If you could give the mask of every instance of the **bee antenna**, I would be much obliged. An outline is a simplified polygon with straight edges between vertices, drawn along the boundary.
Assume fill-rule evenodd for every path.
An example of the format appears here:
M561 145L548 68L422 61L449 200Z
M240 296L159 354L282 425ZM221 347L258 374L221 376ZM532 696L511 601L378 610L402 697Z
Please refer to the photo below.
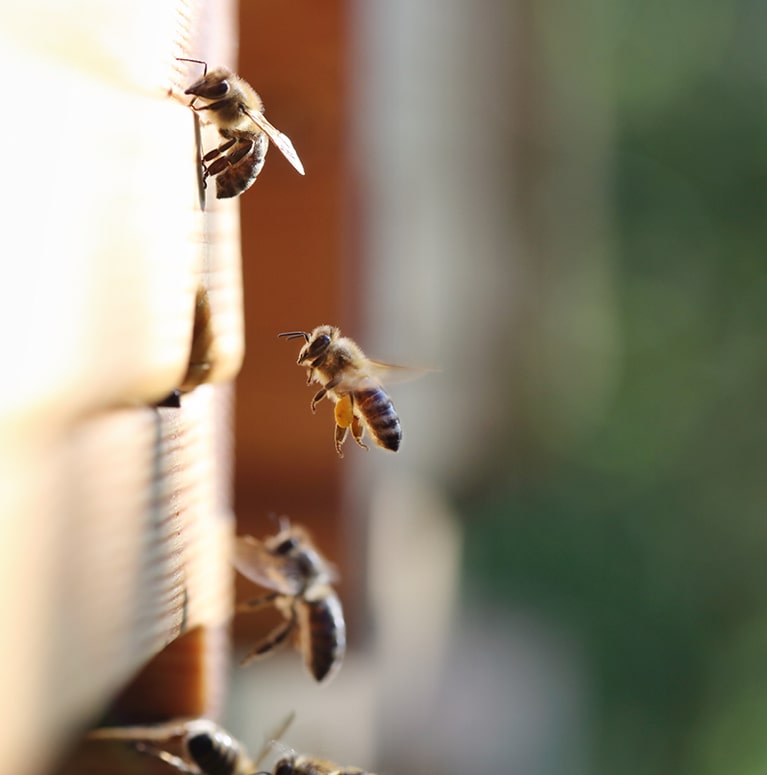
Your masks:
M274 512L269 512L268 517L271 523L276 524L280 531L284 530L290 527L290 518L286 515L278 515Z
M310 333L303 331L295 331L293 332L285 332L278 334L278 337L283 337L289 340L303 337L308 343L310 339Z
M176 57L177 61L184 61L203 65L204 69L203 74L203 79L207 75L208 65L206 61L202 60L187 58Z

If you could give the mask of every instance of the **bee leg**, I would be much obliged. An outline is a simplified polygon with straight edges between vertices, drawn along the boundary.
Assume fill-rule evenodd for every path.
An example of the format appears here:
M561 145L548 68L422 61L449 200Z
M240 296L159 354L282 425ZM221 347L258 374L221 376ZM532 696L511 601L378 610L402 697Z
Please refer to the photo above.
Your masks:
M295 612L286 621L271 630L264 638L257 643L254 647L242 660L240 664L244 667L252 661L269 654L284 643L294 630L296 623Z
M311 402L311 407L312 413L315 413L317 403L327 396L328 392L337 384L338 384L338 380L333 380L325 385L316 393Z
M347 429L352 426L354 418L353 405L350 395L343 395L337 401L334 408L334 413L336 425L342 428Z
M324 387L318 391L312 399L310 405L312 413L315 413L317 403L323 399L326 395L327 391Z
M275 601L283 596L280 592L272 592L261 597L240 603L235 607L235 611L239 613L256 611L266 606L274 604Z
M364 433L364 426L356 414L353 418L351 428L353 437L356 443L365 450L368 450L368 446L361 441Z
M201 163L203 170L203 187L207 188L207 178L218 174L239 161L250 152L253 142L245 138L235 137L221 133L228 140L202 156ZM237 144L241 146L225 155L221 155Z
M341 458L343 456L341 447L346 438L349 428L352 427L354 434L354 420L353 399L349 393L340 397L336 403L334 409L334 413L336 426L335 435L335 440L336 450Z
M234 166L240 162L245 157L250 154L254 146L254 142L252 139L245 137L238 137L235 148L225 157L229 166Z
M221 156L221 154L235 144L236 140L233 139L212 150L203 156L201 162L204 172L204 178L217 175L225 169L230 163L227 156Z
M141 753L155 757L175 768L177 771L194 775L198 775L199 771L197 767L191 765L183 759L146 743L138 742L134 744L135 749Z
M235 165L251 152L253 145L253 141L246 138L233 138L207 154L203 158L203 165L207 162L212 162L206 166L209 175L215 176L227 168ZM229 153L222 155L220 154L232 148Z
M348 428L336 425L335 430L335 447L338 454L340 458L344 457L342 450L342 446L346 438L348 432Z
M228 164L226 157L222 157L217 159L213 162L205 166L207 176L214 176L220 173L227 168Z
M325 397L327 393L337 386L340 382L340 378L333 378L324 385L320 391L313 397L311 404L312 411L314 414L316 404ZM306 384L310 383L313 376L313 368L309 372L309 378Z
M237 142L235 137L230 138L223 144L205 154L202 158L202 162L209 162L216 158L226 151Z

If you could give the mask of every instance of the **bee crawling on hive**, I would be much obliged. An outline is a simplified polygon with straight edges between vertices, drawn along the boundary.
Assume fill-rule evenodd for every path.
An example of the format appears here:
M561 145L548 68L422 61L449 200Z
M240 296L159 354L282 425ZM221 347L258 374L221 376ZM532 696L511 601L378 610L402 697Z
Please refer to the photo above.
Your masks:
M203 187L209 177L216 177L216 195L219 199L239 196L253 184L262 169L270 140L274 143L295 169L303 176L304 168L288 136L276 129L264 116L264 106L258 94L245 80L224 67L218 67L208 71L207 63L192 58L179 60L198 63L204 66L203 76L183 92L193 97L190 107L206 122L216 127L223 141L220 145L202 156Z
M352 339L341 336L339 328L324 324L309 332L302 331L286 332L278 335L287 339L303 338L306 342L299 352L297 364L307 368L307 385L316 382L322 386L311 401L311 409L314 413L317 403L325 397L335 402L335 447L339 457L343 457L342 447L350 428L355 441L361 448L368 449L362 440L366 428L377 445L385 449L396 452L400 447L402 432L399 418L391 399L382 386L379 376L394 370L413 371L369 359Z
M234 563L236 569L249 580L274 591L264 596L238 605L237 612L254 611L269 605L274 606L286 619L265 636L242 661L243 666L257 658L270 654L293 636L307 668L316 681L328 680L339 668L345 652L346 637L345 624L341 603L331 584L335 577L334 569L317 550L303 528L291 525L283 518L279 532L261 541L250 536L238 536L235 540Z
M262 775L375 775L356 767L345 766L341 767L331 762L321 759L304 755L298 755L293 753L284 756L277 761L272 773L266 773Z
M220 725L206 718L183 719L152 725L98 728L90 731L86 737L92 741L124 741L131 744L136 751L160 760L177 771L191 775L374 775L355 767L342 767L321 759L292 752L283 754L277 761L271 771L260 770L259 766L271 748L283 734L293 719L294 714L290 714L277 733L265 744L256 760L251 760L242 744L236 740ZM179 751L173 754L170 749Z
M87 740L120 740L128 742L139 752L161 760L179 772L201 775L258 775L258 762L252 762L241 743L233 738L224 728L212 721L204 718L192 719L183 719L152 725L96 728L87 734Z

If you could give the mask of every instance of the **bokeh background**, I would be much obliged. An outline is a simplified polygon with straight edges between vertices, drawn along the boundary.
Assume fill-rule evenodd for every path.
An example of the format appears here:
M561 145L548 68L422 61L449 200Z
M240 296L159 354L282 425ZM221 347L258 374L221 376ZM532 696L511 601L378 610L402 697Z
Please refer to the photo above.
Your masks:
M257 737L290 708L298 713L290 744L388 774L442 773L751 775L767 771L766 424L764 419L767 210L767 5L757 0L651 2L520 0L242 0L240 70L264 97L270 120L291 136L308 170L301 180L273 148L259 184L242 200L248 354L238 389L236 494L240 532L269 533L268 513L285 513L309 526L340 569L352 643L345 668L329 687L319 689L297 670L294 654L237 675L228 725L244 739ZM311 328L334 322L378 359L439 369L412 383L390 387L406 433L399 455L349 448L342 462L334 456L329 405L313 416L294 344L276 340L279 331ZM237 622L238 643L245 649L259 624Z

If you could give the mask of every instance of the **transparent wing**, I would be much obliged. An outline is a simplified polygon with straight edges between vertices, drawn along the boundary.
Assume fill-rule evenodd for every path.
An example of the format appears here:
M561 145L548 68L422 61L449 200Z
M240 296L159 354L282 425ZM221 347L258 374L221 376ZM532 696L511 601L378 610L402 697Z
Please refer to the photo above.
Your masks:
M375 386L384 386L412 381L437 370L430 368L420 368L401 366L366 358L364 366L345 375L337 389L340 392L363 389Z
M221 729L218 725L207 719L189 719L151 725L140 725L96 728L87 732L86 737L90 740L113 740L162 742L189 734L206 733L213 735Z
M438 369L427 367L414 367L392 364L372 359L368 359L372 369L379 379L384 380L389 383L398 383L411 381L420 378L429 373L438 371Z
M293 751L281 741L287 730L293 722L295 718L295 712L291 711L286 717L266 738L264 744L255 761L253 766L258 767L272 750L276 750L283 754L286 753L292 753Z
M303 165L289 137L274 127L265 117L261 112L245 111L251 119L269 138L291 164L301 175L305 174Z
M299 592L303 583L302 574L292 558L277 556L269 550L263 542L251 536L236 536L234 548L233 564L237 571L255 583L282 593L293 595Z

